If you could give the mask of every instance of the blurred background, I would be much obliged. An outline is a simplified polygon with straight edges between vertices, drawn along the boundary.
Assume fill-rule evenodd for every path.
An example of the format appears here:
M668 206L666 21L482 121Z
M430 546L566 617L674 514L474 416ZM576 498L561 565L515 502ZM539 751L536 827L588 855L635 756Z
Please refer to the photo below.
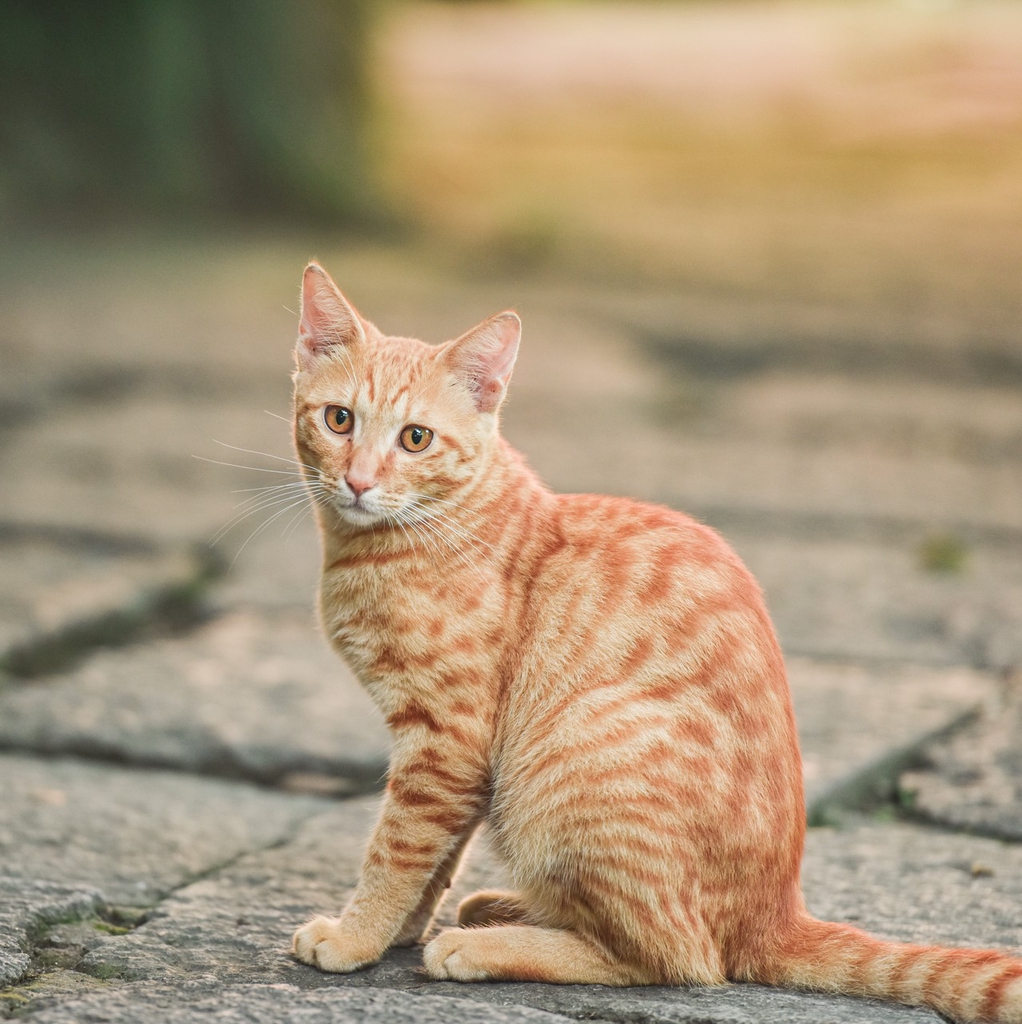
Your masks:
M310 606L317 544L302 506L237 507L288 454L289 377L301 267L316 255L362 312L386 331L440 341L511 305L524 316L525 336L505 430L555 488L628 493L685 509L725 531L762 580L789 655L871 664L967 665L1009 677L1022 657L1022 8L1012 0L581 0L449 3L376 0L128 0L92 6L61 0L9 0L0 7L0 554L5 563L6 669L19 675L50 671L38 638L63 636L67 647L120 638L210 592L221 605ZM174 575L159 559L206 550L198 575ZM150 602L125 611L140 586Z

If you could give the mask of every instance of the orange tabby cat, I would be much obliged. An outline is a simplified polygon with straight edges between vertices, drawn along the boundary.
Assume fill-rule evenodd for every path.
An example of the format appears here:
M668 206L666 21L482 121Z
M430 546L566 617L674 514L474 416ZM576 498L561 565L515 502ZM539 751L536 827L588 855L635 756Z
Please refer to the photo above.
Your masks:
M497 418L516 356L521 326L515 313L504 312L441 347L383 335L355 311L315 262L305 272L295 380L295 442L316 503L324 556L319 606L325 632L383 711L394 746L385 800L352 899L339 918L316 918L295 934L294 951L301 960L330 972L352 972L423 936L473 831L484 821L515 882L515 892L481 892L462 901L458 928L443 930L424 947L425 970L434 978L640 985L745 981L883 997L930 1006L958 1020L1022 1023L1022 961L997 952L894 944L808 916L799 885L805 821L800 757L784 665L757 584L725 542L712 530L672 510L618 498L550 493L498 434Z

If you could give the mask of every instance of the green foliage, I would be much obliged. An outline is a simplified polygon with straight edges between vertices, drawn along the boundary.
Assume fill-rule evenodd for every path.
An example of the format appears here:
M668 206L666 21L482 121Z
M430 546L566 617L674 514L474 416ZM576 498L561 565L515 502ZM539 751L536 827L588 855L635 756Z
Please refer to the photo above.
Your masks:
M916 803L918 796L918 791L914 789L904 787L899 785L896 795L898 808L905 813L910 814L914 812L916 808Z
M124 0L96 5L67 0L8 0L0 8L0 208L61 220L144 214L192 218L235 214L345 221L367 217L372 210L365 140L369 105L368 73L374 0Z
M103 933L116 936L129 934L134 928L111 924L105 921L97 920L93 924L94 929Z
M939 533L930 536L924 540L919 550L920 561L923 568L930 572L954 574L964 570L968 552L966 545L959 537L948 533Z

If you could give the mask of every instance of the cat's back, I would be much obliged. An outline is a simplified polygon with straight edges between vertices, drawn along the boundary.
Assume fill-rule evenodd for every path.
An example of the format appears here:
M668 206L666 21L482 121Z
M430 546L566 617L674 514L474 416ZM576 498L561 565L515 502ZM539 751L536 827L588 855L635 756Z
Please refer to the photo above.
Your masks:
M676 742L694 739L711 748L745 743L748 748L794 750L794 726L782 656L757 583L730 546L716 531L672 509L621 498L591 495L559 495L551 513L557 519L548 553L530 579L529 622L523 632L510 715L515 721L510 732L543 745L569 735L565 723L609 735L626 719L640 720L669 728Z
M766 616L760 587L728 543L715 530L676 510L627 498L587 494L558 494L550 507L552 543L533 584L542 603L567 604L581 612L582 605L606 623L621 622L643 631L651 627L669 628L696 614L705 618L723 615L749 616L749 630L772 641L774 635Z

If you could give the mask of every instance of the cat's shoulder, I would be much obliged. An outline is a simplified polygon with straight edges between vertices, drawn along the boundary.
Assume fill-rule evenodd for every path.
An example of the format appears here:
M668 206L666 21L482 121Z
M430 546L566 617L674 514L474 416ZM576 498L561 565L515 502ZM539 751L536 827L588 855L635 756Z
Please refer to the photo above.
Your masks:
M556 496L560 525L569 539L600 540L609 545L632 542L657 548L681 546L698 549L707 555L729 560L734 556L729 544L716 530L685 513L667 506L625 497L595 494L561 494Z
M719 532L689 515L666 506L621 497L581 494L557 496L560 523L558 553L561 564L647 582L640 596L648 603L678 595L678 587L688 591L726 593L730 601L761 604L762 594L758 584L737 553Z

